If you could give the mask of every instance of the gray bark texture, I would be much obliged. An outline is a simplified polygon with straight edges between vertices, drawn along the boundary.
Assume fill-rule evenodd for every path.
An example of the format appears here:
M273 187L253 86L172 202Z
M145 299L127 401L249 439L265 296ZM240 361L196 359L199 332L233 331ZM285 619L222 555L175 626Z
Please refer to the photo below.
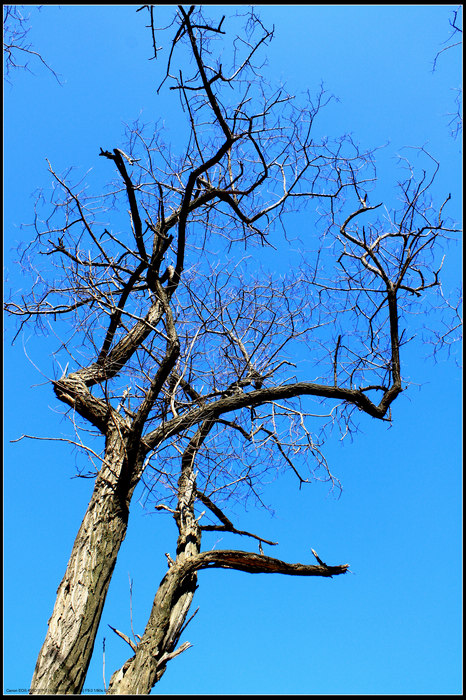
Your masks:
M105 463L97 480L92 497L75 540L66 571L57 591L57 596L53 612L48 624L48 631L39 655L31 684L31 694L78 694L82 690L93 649L95 639L107 593L121 544L125 538L128 520L130 491L121 492L118 485L118 477L122 472L125 461L124 447L118 433L113 433L107 441Z

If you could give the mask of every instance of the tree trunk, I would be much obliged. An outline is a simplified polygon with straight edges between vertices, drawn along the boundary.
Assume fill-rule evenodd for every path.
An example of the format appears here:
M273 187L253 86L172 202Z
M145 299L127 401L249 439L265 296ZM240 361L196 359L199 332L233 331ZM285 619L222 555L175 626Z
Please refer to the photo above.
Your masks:
M149 694L152 688L164 674L167 662L190 645L188 642L175 651L176 646L184 628L186 619L197 585L196 569L189 564L199 556L201 545L201 529L193 511L196 495L196 482L193 468L195 455L212 425L212 421L206 421L197 432L191 441L183 456L181 473L178 483L178 502L175 518L179 532L175 562L170 562L170 568L163 579L155 596L149 620L142 638L137 646L135 655L126 662L110 679L108 694Z
M135 655L131 658L117 671L113 675L109 683L108 694L137 695L148 695L155 683L159 681L165 671L167 662L177 654L174 650L184 626L186 617L197 586L197 578L196 573L186 577L184 567L175 564L169 570L162 581L155 597L150 617L143 636L137 647Z
M54 609L48 624L48 631L37 661L31 684L30 694L79 694L83 687L92 653L96 634L120 546L126 536L129 500L135 484L130 489L121 489L120 478L122 468L126 468L125 447L122 437L118 432L112 432L107 439L104 464L97 478L93 494L75 541L65 574L59 586Z

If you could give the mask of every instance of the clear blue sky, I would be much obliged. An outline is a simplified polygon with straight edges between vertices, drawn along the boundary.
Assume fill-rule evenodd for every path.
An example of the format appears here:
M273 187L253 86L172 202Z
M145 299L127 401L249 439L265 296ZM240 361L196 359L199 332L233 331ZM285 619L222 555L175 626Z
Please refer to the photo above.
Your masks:
M312 562L311 546L330 564L350 562L352 573L332 580L220 571L201 571L193 609L201 608L183 636L193 647L171 662L155 694L460 694L462 689L461 376L455 362L425 360L430 348L418 345L404 355L404 373L414 384L395 402L392 427L363 416L353 443L330 437L324 453L344 487L338 500L320 483L299 490L292 476L279 477L265 492L276 513L237 512L236 526L279 542L272 555L289 561ZM398 180L395 155L405 146L424 146L442 163L434 194L452 194L451 217L461 218L461 143L450 136L448 123L461 78L459 49L443 52L432 74L432 61L449 34L449 21L456 6L287 6L262 6L263 22L276 25L276 38L269 52L268 78L287 81L291 90L318 89L320 81L341 100L323 113L316 128L332 137L349 132L367 148L390 142L380 154L379 173L384 184ZM156 96L162 64L147 61L152 48L143 13L135 13L136 6L44 6L40 12L31 6L31 42L61 77L62 87L38 62L30 61L34 75L18 70L5 90L5 288L19 288L26 283L14 261L16 245L32 232L19 226L33 219L33 191L50 183L45 157L60 171L73 164L97 183L108 178L108 165L98 155L100 147L110 149L123 143L124 123L139 117L148 122L163 118L169 126L176 123L169 95ZM35 366L48 373L53 338L36 338L27 330L11 348L11 320L6 318L4 365L5 504L4 519L5 607L4 692L27 690L71 548L92 491L92 482L75 478L75 455L66 443L35 441L9 442L24 433L59 437L66 432L53 392ZM133 627L142 635L157 585L167 569L164 552L175 550L175 529L169 517L148 513L134 501L129 528L112 581L85 688L102 689L102 638L106 636L106 678L132 654L107 624L129 633L128 572L133 580ZM445 293L460 282L460 249L452 248L445 270ZM215 546L246 548L248 543L226 535ZM203 543L209 549L219 538L212 536Z

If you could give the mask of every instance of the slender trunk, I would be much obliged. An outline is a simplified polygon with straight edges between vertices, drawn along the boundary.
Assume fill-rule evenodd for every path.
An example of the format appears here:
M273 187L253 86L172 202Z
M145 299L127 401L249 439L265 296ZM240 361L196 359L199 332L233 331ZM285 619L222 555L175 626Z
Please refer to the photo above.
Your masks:
M171 566L163 579L155 596L149 620L142 638L137 646L135 655L113 674L109 684L108 694L149 694L152 688L165 672L167 662L190 644L182 645L176 652L175 649L186 623L186 619L197 585L197 575L194 569L185 566L199 555L201 546L201 530L194 513L194 506L196 495L196 485L193 467L195 455L212 425L212 421L206 421L193 438L183 456L181 473L178 484L178 502L175 518L179 532L175 563L171 562Z
M166 669L167 662L177 654L174 650L184 626L188 611L192 601L197 585L197 574L186 575L185 568L175 563L169 570L163 579L155 597L150 617L143 636L137 647L135 654L111 677L107 694L138 695L148 695L155 683L159 681Z
M83 687L92 653L95 639L111 578L120 546L125 537L128 520L129 491L121 492L119 477L126 462L124 441L117 431L107 438L105 462L97 478L93 494L76 538L64 577L59 586L54 609L48 624L48 632L39 654L31 684L30 694L79 694Z

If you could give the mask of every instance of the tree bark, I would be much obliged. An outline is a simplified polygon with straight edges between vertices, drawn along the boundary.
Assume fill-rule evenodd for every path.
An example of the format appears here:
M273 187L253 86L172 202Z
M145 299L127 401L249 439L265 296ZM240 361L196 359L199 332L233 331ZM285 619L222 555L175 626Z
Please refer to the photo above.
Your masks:
M109 683L108 694L149 694L153 686L162 676L165 671L166 665L175 647L183 628L197 585L197 577L195 573L186 577L182 567L174 564L169 570L159 586L153 605L150 617L143 636L137 647L136 654L125 663L123 667L114 673Z
M137 647L135 655L113 674L108 687L108 694L149 694L151 689L160 679L165 671L167 661L182 650L174 651L185 625L185 621L197 586L196 568L191 566L190 562L198 560L201 544L201 529L195 516L194 507L197 492L194 465L195 456L213 426L213 422L207 419L198 429L190 441L182 457L181 471L178 483L178 495L177 508L174 515L179 533L177 544L176 559L163 579L156 593L149 620L144 633Z
M93 494L75 541L65 574L58 588L55 606L48 624L48 631L37 661L31 684L30 694L78 694L82 691L93 649L95 639L108 589L120 546L126 535L130 500L134 485L125 492L121 490L120 477L126 466L125 445L119 432L112 432L107 439L104 464L97 478Z

